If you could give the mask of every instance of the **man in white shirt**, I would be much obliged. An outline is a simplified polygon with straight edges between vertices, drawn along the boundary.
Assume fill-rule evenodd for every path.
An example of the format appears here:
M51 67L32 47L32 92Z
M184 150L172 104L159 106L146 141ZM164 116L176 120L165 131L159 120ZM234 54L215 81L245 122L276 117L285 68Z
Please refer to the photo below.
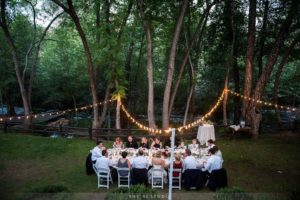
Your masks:
M91 158L93 163L95 164L97 159L98 158L102 157L102 151L105 147L103 145L102 141L98 141L97 140L96 145L91 151L92 154Z
M108 159L108 154L107 150L103 150L102 152L102 156L98 158L97 158L95 166L98 171L101 167L101 169L106 169L110 170L109 165L110 167L111 162L109 158Z
M183 161L183 170L192 169L197 169L199 166L197 160L196 161L195 157L191 156L191 151L190 149L186 149L185 152L185 157Z
M142 149L139 149L138 154L138 156L137 157L133 159L132 164L132 168L141 169L148 169L149 164L147 159L145 159L147 158L143 156L144 153Z
M215 155L215 153L216 149L214 148L210 148L208 152L210 156L206 163L204 165L203 171L208 171L210 173L214 170L218 170L222 168L222 165L223 161L220 157L220 156Z

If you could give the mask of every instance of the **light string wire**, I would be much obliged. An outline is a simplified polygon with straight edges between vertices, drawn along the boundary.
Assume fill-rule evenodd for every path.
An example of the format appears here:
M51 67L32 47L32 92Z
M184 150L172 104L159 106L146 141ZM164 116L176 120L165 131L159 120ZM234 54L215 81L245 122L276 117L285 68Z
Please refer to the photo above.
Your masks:
M285 106L277 104L273 104L275 103L259 100L257 100L253 98L246 96L243 95L239 93L234 92L228 89L227 88L228 93L233 95L244 99L248 101L252 101L252 102L266 106L275 107L277 109L284 109L290 111L296 111L297 109L297 108L289 106Z
M84 106L72 109L62 110L64 111L58 111L46 113L42 113L26 115L21 116L5 117L0 118L0 122L7 121L26 119L30 119L31 118L33 119L39 117L45 117L55 115L65 114L69 112L85 111L86 110L90 109L94 107L98 107L98 106L102 105L115 101L114 99L109 99L111 100L104 101L97 103Z
M194 127L198 125L213 114L219 106L222 101L223 101L225 93L225 90L223 90L222 94L221 94L216 103L204 116L199 119L184 126L181 126L177 128L177 129L180 133L182 129L186 129L186 130ZM141 129L142 129L151 133L158 133L160 134L164 132L168 133L171 132L172 128L166 129L167 130L158 129L154 129L144 125L136 120L128 111L123 104L121 104L121 108L122 110L126 115L129 120Z

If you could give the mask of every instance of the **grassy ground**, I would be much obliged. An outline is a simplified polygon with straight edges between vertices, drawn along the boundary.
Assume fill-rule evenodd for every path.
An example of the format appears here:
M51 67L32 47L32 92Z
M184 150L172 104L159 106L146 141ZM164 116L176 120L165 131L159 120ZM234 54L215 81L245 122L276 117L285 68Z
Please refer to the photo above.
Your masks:
M94 145L92 141L81 139L74 139L54 138L14 134L0 134L0 199L12 199L22 195L22 193L35 191L37 188L52 185L66 186L72 193L100 193L106 190L99 191L96 186L96 176L89 176L85 175L85 158L89 151ZM217 140L218 145L222 151L225 162L224 166L227 170L229 181L229 187L236 186L241 188L247 192L258 193L282 193L299 192L300 184L300 153L300 136L291 134L289 135L265 135L256 140L241 139L235 140L229 140L226 138L221 138ZM106 146L111 146L111 142L106 142ZM117 187L115 183L113 187Z

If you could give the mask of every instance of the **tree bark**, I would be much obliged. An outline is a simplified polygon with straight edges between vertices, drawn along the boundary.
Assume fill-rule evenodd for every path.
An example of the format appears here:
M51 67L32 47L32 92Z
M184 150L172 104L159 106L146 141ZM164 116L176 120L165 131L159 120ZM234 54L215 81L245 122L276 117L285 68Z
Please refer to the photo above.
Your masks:
M140 16L142 20L144 30L146 35L147 45L147 68L148 88L148 102L147 111L149 127L152 128L156 128L155 120L154 107L154 94L153 75L153 53L152 40L151 27L150 22L146 19L142 6L143 3L142 0L137 0L137 4Z
M226 1L226 3L225 3L228 10L229 16L229 23L227 26L229 37L231 40L231 44L229 48L227 64L226 65L226 74L224 82L224 86L225 92L223 103L223 125L226 126L228 125L227 116L227 106L228 94L227 89L228 91L228 86L230 71L230 66L232 66L233 61L234 57L233 53L235 44L235 32L233 14L233 2L231 1Z
M258 62L259 76L260 76L262 72L263 60L264 51L266 35L266 29L268 20L269 4L269 0L264 0L264 11L262 28L260 34L259 51L258 58Z
M282 48L283 44L290 32L290 29L292 22L298 11L299 3L299 1L295 0L293 0L287 17L283 23L280 29L272 49L269 55L267 63L264 70L257 83L252 97L255 101L261 100L266 84L273 70L274 64L275 64L278 57L279 53ZM251 103L251 117L253 129L252 132L255 138L256 136L257 138L259 128L259 124L261 120L261 114L258 110L256 105L253 103Z
M249 98L251 94L253 74L253 59L255 47L255 35L256 27L255 29L256 13L256 0L250 0L249 13L248 30L247 49L246 58L245 71L244 90L243 95ZM242 110L243 117L246 121L246 123L249 123L248 111L249 103L247 100L243 100L243 112Z
M24 109L24 114L27 116L30 114L28 99L22 78L20 68L19 58L18 53L13 40L10 33L7 25L5 11L6 13L6 2L7 1L3 0L1 2L1 21L0 26L2 27L4 34L6 40L11 51L17 79L18 82L21 95ZM24 122L24 128L27 129L29 128L30 124L30 118L28 117L25 117Z
M236 42L233 50L233 73L234 83L235 91L236 93L240 93L240 79L238 66L237 59L238 55L237 51L237 47ZM241 111L240 101L241 101L240 97L234 96L234 124L236 125L240 123ZM237 36L235 33L236 37L236 41L237 41Z
M183 20L188 3L188 0L184 0L181 9L180 15L177 21L171 46L169 56L168 64L168 68L167 79L165 88L163 101L162 120L162 128L164 129L168 129L169 127L169 108L170 94L174 70L176 52L176 48L178 41L180 33Z
M97 104L98 102L97 85L95 79L94 72L94 68L93 61L88 43L84 32L81 26L80 21L74 8L72 0L67 0L68 7L67 7L62 3L58 0L51 0L55 3L65 10L64 11L68 13L72 19L78 32L82 42L87 61L87 66L89 79L92 96L93 108L93 129L95 129L99 128L99 113Z
M214 2L207 7L199 21L196 29L195 32L192 37L191 40L187 46L186 52L182 62L179 68L179 71L177 79L171 97L169 108L169 116L170 116L172 111L175 100L177 93L181 80L183 74L184 68L185 67L188 60L188 58L195 42L197 39L198 37L198 41L202 39L203 32L208 18L209 12L212 7L216 2L215 0Z
M188 113L190 106L190 102L191 102L195 87L195 78L194 67L190 57L189 55L189 64L190 68L189 72L190 78L190 88L187 100L185 111L183 122L183 126L185 126L187 121Z
M298 43L300 39L300 35L298 35L293 41L285 52L281 61L276 72L274 83L274 87L273 91L274 97L274 104L277 105L278 103L278 88L281 75L284 67L287 61L290 54L294 48L297 43ZM275 108L277 115L278 123L280 126L281 122L279 112L279 111L278 107L275 107Z
M108 107L108 103L104 103L103 106L100 118L99 119L99 127L102 127L102 125L105 120L106 115ZM110 95L110 89L109 85L107 85L105 93L105 97L104 101L107 102L109 101Z

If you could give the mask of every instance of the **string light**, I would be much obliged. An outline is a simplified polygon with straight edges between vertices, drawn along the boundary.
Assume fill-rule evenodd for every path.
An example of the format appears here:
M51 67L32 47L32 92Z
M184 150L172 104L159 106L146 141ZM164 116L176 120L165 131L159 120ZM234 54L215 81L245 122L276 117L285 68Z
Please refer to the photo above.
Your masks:
M121 109L125 114L130 121L140 128L141 129L142 129L148 132L153 133L162 134L163 130L161 129L156 129L148 127L140 123L130 115L130 114L123 104L121 102ZM164 130L164 132L169 133L171 130L171 128L170 128L166 130Z
M64 114L68 112L71 112L81 110L87 110L89 108L93 108L93 106L97 107L99 105L97 104L101 105L111 102L116 101L112 99L109 99L111 100L100 102L101 103L95 104L93 104L85 106L79 108L63 110L64 111L58 111L46 113L34 114L23 116L18 116L12 117L14 116L8 117L4 117L0 118L0 121L7 121L7 120L11 121L15 119L17 119L19 120L23 118L27 119L32 118L43 117L55 115Z
M296 111L297 109L293 107L288 106L284 106L272 103L272 102L263 101L261 100L257 100L254 98L248 97L238 93L232 91L228 89L226 90L231 94L249 101L255 102L255 103L263 105L277 108L282 109L284 109L290 111Z

